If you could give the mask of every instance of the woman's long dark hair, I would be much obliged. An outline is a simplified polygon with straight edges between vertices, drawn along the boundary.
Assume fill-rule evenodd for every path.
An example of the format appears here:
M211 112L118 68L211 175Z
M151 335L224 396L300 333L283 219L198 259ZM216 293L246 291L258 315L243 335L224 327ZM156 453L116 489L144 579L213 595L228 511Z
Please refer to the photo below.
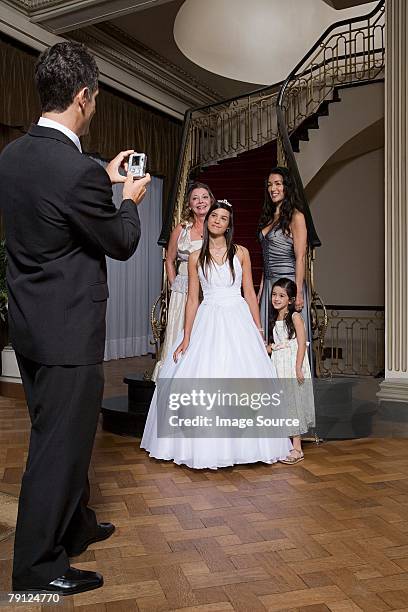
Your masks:
M288 334L288 338L291 339L296 336L295 329L292 318L295 311L295 303L297 291L297 286L295 282L287 278L284 277L277 280L272 287L271 296L272 297L273 288L278 287L286 291L289 298L288 312L285 316L284 320ZM273 331L279 312L272 305L269 326L269 337L273 343Z
M295 209L303 213L303 208L296 194L295 185L288 169L284 167L278 166L271 169L266 180L263 207L258 226L258 233L273 221L276 206L272 201L268 191L268 184L269 176L276 173L282 177L284 190L284 199L281 205L279 218L274 226L277 229L282 229L283 234L290 235L290 225Z
M222 201L216 201L210 208L205 218L203 228L203 242L198 260L198 264L202 269L205 277L207 278L207 273L209 266L214 264L215 261L210 252L210 238L208 230L208 219L213 211L219 209L224 209L230 213L228 227L225 232L226 246L226 252L233 280L234 283L235 279L235 272L233 262L237 248L233 241L233 213L232 206Z

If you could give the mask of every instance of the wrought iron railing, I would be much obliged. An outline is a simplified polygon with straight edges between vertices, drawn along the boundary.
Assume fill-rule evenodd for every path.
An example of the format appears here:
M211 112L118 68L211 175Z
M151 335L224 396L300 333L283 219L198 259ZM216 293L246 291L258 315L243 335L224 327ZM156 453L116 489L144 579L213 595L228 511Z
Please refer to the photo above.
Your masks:
M323 373L323 360L324 340L328 318L314 284L313 273L314 249L321 244L315 228L291 144L290 138L303 121L317 112L321 104L331 99L336 87L371 81L379 77L384 69L385 56L384 43L384 0L380 0L375 9L365 16L338 22L329 27L295 68L284 82L256 90L248 94L213 105L192 109L186 113L182 141L175 180L159 242L165 248L172 228L180 221L187 184L193 170L229 158L267 143L278 138L278 162L288 167L294 179L299 200L303 206L308 232L308 254L307 277L309 289L311 294L313 341L316 356L316 371L318 375ZM161 309L157 318L153 312L152 317L157 347L163 332L168 302L168 293L164 272L163 292L155 304Z
M385 27L384 8L385 0L380 0L375 9L367 15L340 22L329 27L302 60L297 65L282 86L278 97L277 106L279 137L291 133L307 118L317 111L322 102L329 99L336 87L374 80L384 70L385 54ZM282 143L284 156L288 153L286 145Z
M159 240L159 245L166 246L171 230L180 220L188 178L195 169L210 165L264 145L276 139L278 134L276 118L276 102L281 82L272 86L259 89L247 94L215 104L189 110L185 115L182 138L175 180L169 202L168 213Z
M385 342L384 319L384 306L337 306L331 305L327 307L329 321L326 332L322 357L321 376L373 376L380 375L384 372L385 362L384 346Z
M275 139L277 135L276 110L276 102L280 84L261 89L235 99L218 104L196 110L192 113L191 132L191 156L190 161L191 169L204 165L220 161L261 146Z
M372 81L382 75L385 67L385 16L384 12L385 0L380 0L374 10L367 15L335 23L327 29L290 74L281 87L276 106L278 133L278 162L288 167L296 185L298 200L302 203L308 231L308 243L309 247L307 273L307 281L312 307L312 319L313 341L316 360L316 372L319 376L324 372L323 361L324 342L328 321L327 311L323 308L319 308L323 303L315 287L313 273L314 249L321 244L315 229L309 206L292 147L290 137L301 126L304 121L316 113L324 102L331 100L337 87Z

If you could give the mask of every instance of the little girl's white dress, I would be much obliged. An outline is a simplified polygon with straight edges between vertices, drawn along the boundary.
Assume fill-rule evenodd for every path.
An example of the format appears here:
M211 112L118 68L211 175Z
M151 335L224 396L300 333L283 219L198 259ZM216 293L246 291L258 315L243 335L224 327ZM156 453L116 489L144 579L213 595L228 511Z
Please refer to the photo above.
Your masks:
M311 373L308 356L308 351L306 350L302 366L302 370L305 380L303 385L297 383L296 376L296 361L298 346L296 337L289 339L285 321L277 320L273 330L273 343L281 348L272 351L271 360L276 369L278 378L283 379L294 379L292 384L287 384L292 401L286 401L285 406L288 418L300 420L298 430L293 429L293 435L300 435L308 432L311 428L315 427L315 407ZM297 313L293 316L302 316Z
M184 337L181 333L161 368L159 378L216 379L248 378L265 379L276 378L276 372L252 317L247 303L241 295L242 270L239 258L234 256L235 281L233 281L228 261L221 265L214 263L209 267L206 278L200 267L198 273L203 292L203 298L195 317L188 348L175 364L172 354ZM178 464L184 464L191 468L216 468L257 462L272 463L286 457L292 448L289 438L244 438L240 437L208 438L157 437L157 389L152 399L141 444L151 457L173 461Z

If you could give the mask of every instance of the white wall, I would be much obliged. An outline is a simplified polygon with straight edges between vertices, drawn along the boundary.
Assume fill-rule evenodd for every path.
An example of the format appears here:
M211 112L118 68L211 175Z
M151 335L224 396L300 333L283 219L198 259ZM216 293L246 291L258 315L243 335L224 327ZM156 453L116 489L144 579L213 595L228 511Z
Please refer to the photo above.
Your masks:
M325 166L310 184L306 190L313 217L322 245L317 251L315 266L315 282L317 290L326 304L341 305L384 305L384 149L380 148L355 158Z
M205 69L229 78L256 84L272 84L283 80L313 45L329 25L349 18L368 14L375 8L376 2L341 10L336 10L321 0L239 0L185 0L179 10L174 23L174 37L177 45L187 58Z

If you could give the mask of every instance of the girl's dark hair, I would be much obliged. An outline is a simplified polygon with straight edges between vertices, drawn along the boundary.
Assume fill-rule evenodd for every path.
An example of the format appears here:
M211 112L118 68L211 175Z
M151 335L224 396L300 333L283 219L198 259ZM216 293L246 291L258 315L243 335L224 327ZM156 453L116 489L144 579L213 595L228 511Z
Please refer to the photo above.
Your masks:
M63 42L58 43L47 49L40 55L35 67L35 80L40 99L42 112L63 112L68 108L79 91L85 87L88 88L90 98L98 88L99 71L94 57L83 44L76 42Z
M272 285L271 298L272 300L272 293L275 287L278 287L286 291L289 298L288 312L285 316L284 320L288 334L288 338L291 339L296 336L295 329L292 318L295 311L295 303L297 291L297 286L295 282L285 277L279 279ZM279 312L272 306L269 324L269 337L273 343L273 331Z
M185 197L183 209L181 216L181 222L183 223L193 220L193 214L189 206L189 202L192 191L199 188L204 189L208 192L211 200L211 206L216 202L216 200L210 188L207 184L197 181L195 181L188 186Z
M288 169L284 167L278 166L271 169L266 180L265 187L263 208L258 226L258 233L273 221L276 207L272 201L268 191L268 184L269 176L273 174L277 174L281 176L283 180L284 194L284 199L280 208L280 214L274 229L282 229L283 234L290 235L290 225L295 209L303 213L303 207L297 196L294 183Z
M210 241L208 229L208 219L213 211L219 209L224 209L230 213L228 227L225 233L227 256L233 280L234 283L235 279L235 272L233 262L237 248L233 241L233 211L231 206L222 201L215 201L210 208L205 218L203 228L203 242L198 260L198 264L202 269L205 277L207 278L207 273L209 266L214 264L214 260L210 252Z

